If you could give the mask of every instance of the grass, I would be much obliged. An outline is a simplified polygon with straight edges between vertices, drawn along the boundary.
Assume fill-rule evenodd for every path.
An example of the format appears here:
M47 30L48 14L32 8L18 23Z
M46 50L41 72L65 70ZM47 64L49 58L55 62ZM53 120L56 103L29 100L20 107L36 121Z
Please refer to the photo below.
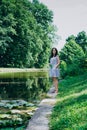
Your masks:
M87 130L87 73L86 73L83 75L72 77L68 77L60 82L59 85L59 94L57 95L57 99L58 101L55 106L52 112L50 120L50 130Z

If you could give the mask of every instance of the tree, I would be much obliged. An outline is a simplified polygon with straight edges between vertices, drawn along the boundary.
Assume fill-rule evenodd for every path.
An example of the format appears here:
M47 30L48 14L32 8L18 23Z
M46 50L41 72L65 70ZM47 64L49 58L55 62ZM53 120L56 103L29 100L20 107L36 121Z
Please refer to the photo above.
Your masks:
M6 62L4 61L9 60L5 58L4 60L4 58L5 52L6 54L7 49L9 46L9 44L13 42L13 40L11 36L16 35L15 27L16 23L16 22L12 13L9 12L9 14L7 10L9 10L8 5L9 4L5 3L7 2L2 0L0 6L0 59L1 63L0 61L0 66L2 66L4 62L6 65ZM12 7L12 4L11 5Z
M52 42L55 36L55 30L53 24L52 26L53 17L53 13L45 5L41 3L37 0L35 0L32 2L31 2L27 0L12 0L6 1L8 0L2 0L1 4L0 5L0 36L1 34L0 41L0 66L7 67L42 67L47 63L49 55L50 47L51 49Z
M35 67L41 67L39 66L43 67L45 62L46 65L48 58L49 60L49 54L52 44L52 43L55 38L56 37L55 32L56 31L54 26L52 25L53 19L53 12L49 10L48 11L47 5L46 7L43 3L39 3L38 0L33 0L33 8L30 8L30 9L32 12L36 20L38 25L37 32L37 36L41 37L40 38L39 40L42 42L41 51L39 48L38 53L37 62L35 63ZM38 30L38 28L40 30L40 34Z
M79 32L75 40L77 44L79 44L82 48L84 51L85 52L87 52L87 35L85 31L81 31L83 32Z
M69 36L66 40L68 42L71 40L75 40L77 38L73 35Z
M79 73L80 71L81 73L82 61L83 60L85 56L84 52L80 46L73 40L69 40L65 45L63 49L61 50L60 55L60 59L64 61L65 61L65 62L67 66L67 74L70 75L74 75Z

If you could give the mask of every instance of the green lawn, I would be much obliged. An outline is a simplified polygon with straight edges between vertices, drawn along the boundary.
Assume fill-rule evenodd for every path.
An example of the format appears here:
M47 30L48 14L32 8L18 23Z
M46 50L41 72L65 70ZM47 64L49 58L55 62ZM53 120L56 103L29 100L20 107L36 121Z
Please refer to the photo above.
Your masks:
M57 97L58 101L55 106L52 113L50 120L50 130L87 130L87 73L83 74L85 75L82 75L74 77L68 77L60 82L59 85L59 93Z

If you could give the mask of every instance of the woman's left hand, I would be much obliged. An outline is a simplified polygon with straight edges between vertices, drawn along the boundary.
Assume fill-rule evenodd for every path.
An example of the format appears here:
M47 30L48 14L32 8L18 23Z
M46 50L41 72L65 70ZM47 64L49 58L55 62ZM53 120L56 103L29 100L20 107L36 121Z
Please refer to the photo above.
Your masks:
M57 64L55 67L56 68L58 68Z

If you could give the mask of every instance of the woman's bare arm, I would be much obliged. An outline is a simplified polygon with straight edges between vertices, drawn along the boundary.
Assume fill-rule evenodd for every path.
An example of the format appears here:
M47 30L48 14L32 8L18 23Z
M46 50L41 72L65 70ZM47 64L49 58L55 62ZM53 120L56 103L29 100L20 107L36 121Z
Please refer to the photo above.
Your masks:
M59 66L60 62L59 56L57 56L57 61L56 68Z

